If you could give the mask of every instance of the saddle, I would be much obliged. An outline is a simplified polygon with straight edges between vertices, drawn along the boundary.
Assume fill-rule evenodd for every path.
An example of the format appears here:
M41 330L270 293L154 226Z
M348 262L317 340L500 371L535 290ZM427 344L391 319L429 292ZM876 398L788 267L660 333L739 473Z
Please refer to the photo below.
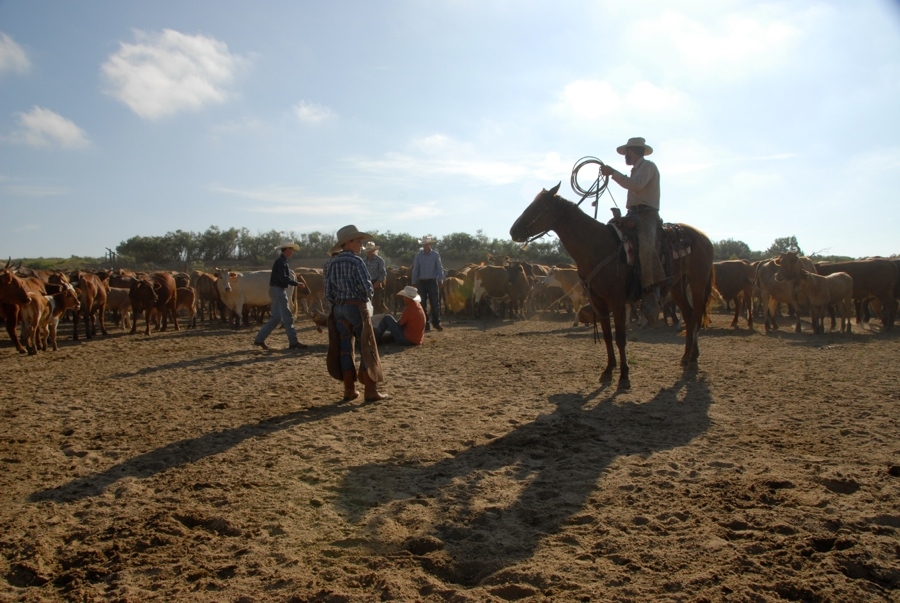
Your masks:
M638 251L639 242L636 230L638 221L635 217L630 215L622 216L614 211L614 217L607 223L607 227L617 236L622 246L622 260L628 265L634 267L627 297L631 303L640 300L642 292L640 274L641 270ZM690 243L684 230L680 225L673 223L660 223L657 233L657 247L656 252L660 259L666 278L666 283L660 292L661 298L665 296L674 277L674 261L683 258L691 253Z

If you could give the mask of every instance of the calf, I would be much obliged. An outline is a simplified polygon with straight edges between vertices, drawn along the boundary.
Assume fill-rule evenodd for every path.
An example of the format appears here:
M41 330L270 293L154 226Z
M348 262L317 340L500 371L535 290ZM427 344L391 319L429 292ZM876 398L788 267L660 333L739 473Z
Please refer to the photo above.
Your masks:
M48 308L41 313L38 325L38 332L36 336L40 340L35 342L42 350L46 351L48 338L54 351L58 351L57 336L57 327L60 319L68 310L72 310L76 315L80 309L80 303L79 296L75 288L69 283L61 284L61 290L56 294L44 296L48 303Z
M176 288L174 279L170 274L163 272L155 272L140 279L133 283L129 293L132 303L132 321L131 334L135 333L137 326L137 317L140 312L144 312L146 325L145 335L150 335L150 324L153 312L156 311L162 315L162 332L166 329L169 316L171 315L175 331L179 330L175 309L176 305Z
M185 309L188 314L188 328L192 328L196 327L196 300L197 298L195 290L189 286L184 287L178 287L176 290L176 312L180 309Z
M784 280L779 280L775 277L779 269L779 261L786 254L764 262L758 265L755 284L759 286L761 303L765 314L765 331L778 330L776 316L780 302L791 304L796 317L795 332L800 332L801 328L800 313L801 305L808 303L800 291L798 296L793 291L792 284ZM794 253L799 267L810 273L816 273L816 269L810 260Z
M877 298L882 304L882 320L884 330L890 330L893 326L895 320L898 304L894 293L898 286L898 266L890 260L884 259L869 259L863 260L836 262L824 262L817 264L816 268L819 274L831 274L837 272L845 272L853 278L853 298L858 305L869 297ZM857 323L861 322L859 312L857 312Z
M107 301L106 310L113 311L116 318L115 324L125 329L130 329L131 325L131 318L132 304L130 296L130 289L111 287L107 294Z
M824 334L824 319L827 315L829 307L833 305L837 306L841 314L841 332L850 333L853 302L853 278L845 272L835 272L825 277L808 271L799 265L797 255L791 251L780 256L775 262L779 267L775 277L780 281L789 281L792 285L792 297L806 299L809 305L813 331L817 334Z

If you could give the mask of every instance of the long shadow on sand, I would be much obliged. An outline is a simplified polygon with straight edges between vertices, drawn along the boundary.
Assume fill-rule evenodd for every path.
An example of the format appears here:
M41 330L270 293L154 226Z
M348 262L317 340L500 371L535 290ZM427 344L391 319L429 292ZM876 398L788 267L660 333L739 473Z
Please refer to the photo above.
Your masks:
M557 532L568 519L581 511L607 468L618 456L651 453L685 445L708 429L711 395L704 380L688 375L642 404L617 402L613 390L601 389L586 396L576 393L553 395L550 399L557 409L491 442L468 449L454 457L425 466L392 463L370 464L350 468L342 485L338 502L352 520L374 526L392 522L403 524L407 516L421 522L423 504L432 518L424 528L419 523L409 526L409 532L421 534L404 542L399 548L415 555L425 570L442 579L466 586L476 585L491 574L532 556L542 538ZM495 478L510 481L508 492L517 491L513 501L485 500L484 482ZM399 547L396 543L372 542L379 551Z
M344 404L316 407L270 418L233 428L205 434L200 437L178 441L134 457L100 472L78 478L60 486L34 492L27 498L31 502L50 500L60 502L72 501L100 494L117 481L127 477L146 478L175 467L191 464L204 458L224 452L250 438L263 436L302 424L321 421L346 412L357 410L368 402L359 404Z

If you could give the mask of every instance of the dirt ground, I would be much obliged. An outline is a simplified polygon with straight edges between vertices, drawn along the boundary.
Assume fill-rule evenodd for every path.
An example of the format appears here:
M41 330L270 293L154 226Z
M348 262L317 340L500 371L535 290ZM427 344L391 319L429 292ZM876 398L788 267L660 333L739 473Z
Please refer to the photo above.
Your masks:
M700 372L681 373L682 339L673 328L628 331L632 389L598 385L605 355L588 330L559 317L515 322L450 319L419 348L382 347L387 402L341 402L342 386L325 372L326 337L303 319L299 337L312 346L304 353L289 352L283 332L272 334L269 352L250 345L255 329L213 326L143 336L112 329L107 337L72 343L68 324L60 350L24 358L2 334L0 360L5 370L0 429L0 601L265 602L344 601L618 601L851 602L900 601L900 333L856 325L852 336L797 334L786 328L773 335L730 326L730 317L721 312L701 335Z

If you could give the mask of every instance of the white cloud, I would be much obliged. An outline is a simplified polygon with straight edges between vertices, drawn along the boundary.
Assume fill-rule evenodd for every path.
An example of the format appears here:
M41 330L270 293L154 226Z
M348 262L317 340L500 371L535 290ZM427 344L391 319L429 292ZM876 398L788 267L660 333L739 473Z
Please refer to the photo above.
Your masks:
M26 73L30 68L30 62L27 55L22 47L15 42L11 37L4 33L0 33L0 74L7 72Z
M206 105L224 102L228 97L228 88L245 59L229 52L227 45L211 37L200 35L188 35L168 29L160 33L135 30L136 43L120 43L120 49L108 58L101 70L108 83L107 92L125 104L139 116L148 119L156 119L185 110L196 110Z
M293 111L298 120L304 123L317 124L337 117L337 114L330 109L319 104L302 101L293 107Z
M755 16L732 14L717 21L705 23L690 18L681 13L669 10L664 12L656 19L638 22L627 35L629 47L653 47L649 55L659 57L672 67L671 58L678 58L685 69L692 72L706 72L715 71L717 75L737 77L743 74L748 68L761 67L781 60L788 55L791 45L800 37L800 29L777 15L768 13Z
M27 113L16 113L19 127L9 139L15 143L24 144L35 147L78 148L84 148L90 146L90 142L85 132L73 122L48 109L35 106Z
M577 118L596 119L615 113L622 105L622 97L607 81L587 80L578 80L565 86L562 92L560 102L564 112Z
M296 214L323 216L333 215L335 206L339 206L348 213L356 215L360 213L368 214L367 201L354 195L343 195L323 197L310 195L306 188L272 185L255 188L241 188L221 186L210 186L211 191L257 201L259 205L248 207L244 210L256 213L285 215Z
M670 114L677 111L682 112L682 108L685 104L684 96L679 91L668 88L661 88L647 81L639 81L627 89L619 90L607 81L597 80L578 80L565 86L560 96L560 101L556 107L558 113L579 120L596 120L625 112L633 112L645 119L654 114Z

